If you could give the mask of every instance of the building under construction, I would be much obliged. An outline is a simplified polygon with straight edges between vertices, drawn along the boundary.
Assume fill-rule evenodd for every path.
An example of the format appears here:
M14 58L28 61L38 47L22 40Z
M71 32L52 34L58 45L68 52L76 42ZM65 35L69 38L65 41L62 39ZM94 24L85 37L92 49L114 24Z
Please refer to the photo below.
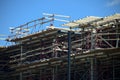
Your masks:
M0 48L0 80L120 80L120 14L116 14L105 17L102 17L90 16L80 19L65 23L62 28L55 27L53 23L54 20L65 21L67 20L64 20L56 19L55 16L60 16L68 18L68 16L57 15L53 14L45 14L45 17L43 17L39 19L31 21L19 26L14 28L11 28L11 35L5 40L12 43L10 44L12 45L1 47ZM50 24L46 29L46 24Z

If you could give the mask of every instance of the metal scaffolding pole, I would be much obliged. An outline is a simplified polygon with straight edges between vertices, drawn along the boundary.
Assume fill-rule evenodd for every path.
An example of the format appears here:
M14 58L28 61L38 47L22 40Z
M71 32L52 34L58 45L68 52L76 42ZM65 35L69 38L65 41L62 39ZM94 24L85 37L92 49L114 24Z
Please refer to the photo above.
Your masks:
M68 31L68 76L67 80L71 80L71 61L70 57L71 51L71 31Z
M115 70L114 61L114 57L112 57L112 64L113 70L112 68L113 72L112 70L113 75L113 79L111 80L115 80Z
M20 59L21 57L20 62L20 66L22 63L22 57L23 49L22 40L21 42L21 54ZM22 80L22 72L20 72L20 80Z
M58 67L57 69L58 65L56 65L55 68L55 80L57 80L58 72Z
M98 58L94 57L94 80L97 80L98 78L98 74L97 67L98 69L97 63L97 59Z
M76 80L76 70L74 69L74 80ZM75 57L73 58L74 62L73 64L75 69L76 65L75 60Z
M91 32L91 50L95 49L94 48L94 35L92 31Z
M40 75L39 80L41 80L42 75L41 74L42 71L40 69Z
M82 33L81 35L81 39L83 39L82 44L82 49L84 49L83 45L85 45L85 41L84 43L85 39L84 34L85 29L83 27L82 30L83 35ZM82 52L83 54L83 51Z
M91 68L90 66L91 70L91 80L94 80L94 67L93 69L94 64L94 60L95 59L91 58Z
M55 80L55 73L54 66L52 72L53 76L52 74L52 80Z
M116 26L116 37L117 39L116 44L116 48L120 47L119 46L119 36L118 32L119 34L118 27L118 23L117 25L118 20L115 20Z
M22 72L20 72L20 80L22 80Z
M91 65L90 69L91 71L90 76L91 74L91 80L94 80L94 59L92 58L90 59ZM91 52L94 48L94 35L92 31L94 30L92 28L91 35Z

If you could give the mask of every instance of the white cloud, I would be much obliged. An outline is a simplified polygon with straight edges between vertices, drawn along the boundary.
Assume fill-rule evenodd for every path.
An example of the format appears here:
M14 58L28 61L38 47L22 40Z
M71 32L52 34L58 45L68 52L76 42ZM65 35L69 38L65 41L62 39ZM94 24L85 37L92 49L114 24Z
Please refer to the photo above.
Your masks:
M114 6L120 4L120 0L112 0L106 4L108 5L106 6Z

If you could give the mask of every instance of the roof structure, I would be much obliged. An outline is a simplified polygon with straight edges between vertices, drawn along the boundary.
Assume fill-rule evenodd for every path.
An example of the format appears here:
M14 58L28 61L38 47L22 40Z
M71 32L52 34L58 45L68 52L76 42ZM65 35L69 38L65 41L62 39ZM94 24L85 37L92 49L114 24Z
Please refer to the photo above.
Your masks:
M118 14L110 15L112 16L108 16L104 18L102 18L104 19L97 22L94 22L93 25L97 24L95 25L99 26L100 25L105 25L111 22L115 22L116 19L120 19L120 14L116 13Z
M101 17L92 16L88 16L86 17L75 21L65 24L63 24L63 26L67 26L72 27L72 28L81 26L90 24L91 23L95 21L97 21L101 19Z
M118 14L116 14L102 18L103 17L89 16L84 18L71 22L61 25L63 26L67 26L72 28L79 27L83 27L91 25L94 26L104 25L110 23L108 22L113 22L117 19L120 19L120 14L116 13Z

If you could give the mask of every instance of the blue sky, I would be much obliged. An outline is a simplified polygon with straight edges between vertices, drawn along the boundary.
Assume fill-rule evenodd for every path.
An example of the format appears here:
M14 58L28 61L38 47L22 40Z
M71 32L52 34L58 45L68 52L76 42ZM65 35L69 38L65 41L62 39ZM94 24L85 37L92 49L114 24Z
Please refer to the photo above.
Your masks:
M53 13L65 15L71 16L71 20L73 20L85 17L86 16L98 16L102 17L114 14L115 13L120 13L120 0L0 0L0 34L10 35L9 34L9 27L16 27L29 21L39 18L43 16L42 13L46 12L49 13ZM2 41L0 39L0 46Z

